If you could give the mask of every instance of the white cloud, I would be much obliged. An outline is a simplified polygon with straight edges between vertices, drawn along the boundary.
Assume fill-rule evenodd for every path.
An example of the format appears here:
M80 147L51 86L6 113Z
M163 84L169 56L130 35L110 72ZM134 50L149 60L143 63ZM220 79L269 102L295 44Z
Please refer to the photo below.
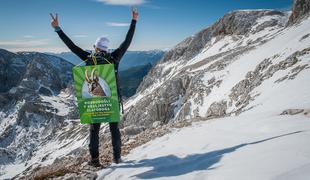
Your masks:
M31 35L24 35L23 38L30 38L28 39L33 38L35 37Z
M129 23L125 23L115 22L109 22L105 23L109 26L116 27L125 27L131 25Z
M98 2L102 2L106 4L113 5L123 5L127 6L138 5L143 4L147 1L145 0L97 0Z
M9 40L1 41L0 39L0 46L9 47L35 47L40 46L47 45L49 40L47 39L39 39L35 40L23 39L19 39L15 40Z

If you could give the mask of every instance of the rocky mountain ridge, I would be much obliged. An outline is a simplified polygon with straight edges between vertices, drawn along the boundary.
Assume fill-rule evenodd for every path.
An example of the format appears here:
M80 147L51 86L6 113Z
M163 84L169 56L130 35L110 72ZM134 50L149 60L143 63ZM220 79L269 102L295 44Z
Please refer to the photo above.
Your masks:
M202 105L204 96L208 95L213 87L219 86L221 81L214 78L210 78L207 83L200 81L206 72L218 71L222 70L240 56L254 49L258 46L263 44L274 37L280 30L285 28L288 16L286 13L272 10L258 10L256 11L234 11L226 15L211 26L184 40L174 48L166 53L164 57L150 72L140 85L136 96L138 102L133 108L129 101L127 105L129 111L125 116L125 120L128 124L141 124L144 126L151 126L150 121L158 120L161 123L166 123L172 120L181 120L186 118L189 114L194 113L190 118L199 117L198 110L190 112L190 102L186 99L190 99L194 96L198 96L193 100L197 103ZM220 53L208 53L208 57L196 63L191 63L198 59L200 54L214 48L216 44L222 44L219 48ZM204 69L195 71L195 70L206 64L211 64ZM138 113L139 110L144 111L146 106L148 114ZM142 99L137 98L140 94L144 94ZM230 46L231 41L235 43ZM181 112L176 113L176 109ZM227 36L231 39L226 40ZM258 37L251 38L255 35ZM268 29L268 31L263 30Z
M209 27L186 39L169 51L165 55L157 65L152 68L139 87L137 94L128 100L125 104L125 112L121 125L124 144L144 142L144 139L134 139L144 133L158 136L149 132L151 131L160 132L161 127L171 127L175 124L226 116L236 116L240 114L251 114L253 110L260 109L264 112L270 112L278 114L290 112L295 109L300 113L305 109L309 109L305 100L309 95L309 91L302 81L309 71L310 58L309 41L310 20L306 15L310 13L306 10L299 16L292 15L308 1L295 0L292 13L270 10L251 10L234 11L229 13ZM25 177L43 177L62 176L80 178L88 174L93 174L92 170L80 168L82 174L75 172L74 177L67 165L70 161L74 166L81 165L87 158L87 126L80 126L75 112L70 110L74 101L70 86L66 87L59 92L57 87L62 87L62 83L58 83L52 90L42 90L40 95L41 107L28 105L31 110L21 110L24 105L25 101L17 101L9 114L0 114L2 127L6 126L5 134L0 133L6 139L1 146L1 172L7 172L13 167L22 167L23 173L16 176L31 175ZM19 146L19 149L29 149L17 154L13 149L15 142L28 136L13 119L17 119L20 111L21 117L29 117L21 127L33 127L27 131L36 132L35 138L47 138L44 142L37 147L38 143L33 141ZM101 134L102 142L101 150L102 154L101 161L108 165L110 163L109 132L107 126L102 126ZM38 119L52 119L49 123L51 127L43 128L37 124ZM25 135L20 137L16 140L8 138L16 128L18 134ZM26 82L23 86L34 87L32 81L29 86ZM37 77L45 76L39 73L32 76ZM43 112L49 112L48 116L44 118ZM49 173L57 164L57 169ZM4 122L15 122L9 125ZM292 18L295 22L289 22ZM6 99L6 95L0 98ZM10 167L9 163L15 163ZM35 63L31 67L35 68ZM14 88L11 92L15 92ZM31 94L28 98L32 98Z
M130 68L139 66L146 65L150 62L153 65L157 63L162 57L164 55L165 51L159 50L150 50L148 51L127 51L121 61L119 66L119 70L122 71L130 69ZM61 53L46 53L49 54L62 58L75 65L81 64L81 62L80 58L71 52L63 52ZM114 50L109 50L112 51Z
M309 69L309 62L307 64L309 35L307 16L309 12L307 2L295 0L292 13L272 10L240 10L230 12L209 27L186 39L165 54L162 60L155 66L151 70L140 85L136 95L127 101L123 123L125 127L129 128L139 124L140 129L150 128L161 124L172 123L186 119L199 118L215 118L243 113L263 104L263 102L259 102L259 96L263 97L262 87L270 81L274 82L276 86L284 82L295 79L299 74ZM297 16L295 11L299 11L300 7L304 7L303 15ZM294 15L296 22L287 27ZM299 24L297 23L302 21L303 27ZM284 76L278 74L286 72ZM283 111L278 108L279 114Z
M76 109L76 104L74 95L71 70L73 65L60 58L40 53L11 53L2 49L0 54L1 64L0 76L6 86L2 90L0 96L1 101L0 105L0 152L1 156L0 160L1 172L6 172L1 169L10 164L32 164L31 160L35 155L38 159L33 161L42 162L48 159L48 153L38 153L45 147L54 141L58 141L61 136L68 136L69 132L64 130L70 126L78 125L78 120L75 124L71 119L78 119L78 115ZM52 153L56 149L50 148L47 152Z
M292 25L299 22L305 17L309 15L310 7L310 1L308 0L294 0L293 8L292 9L292 13L289 19L288 24L288 25Z

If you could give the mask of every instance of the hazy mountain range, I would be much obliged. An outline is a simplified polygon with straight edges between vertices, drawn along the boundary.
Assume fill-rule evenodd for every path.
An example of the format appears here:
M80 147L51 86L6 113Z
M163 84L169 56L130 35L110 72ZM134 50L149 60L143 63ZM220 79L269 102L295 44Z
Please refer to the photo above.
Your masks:
M132 67L140 66L149 64L149 63L153 65L157 63L162 57L164 55L165 51L159 50L152 50L150 51L127 51L121 61L119 66L119 70L121 71L126 70ZM79 57L78 57L74 54L71 52L64 52L60 53L48 53L48 54L57 56L62 58L72 63L72 64L77 65L81 63L82 62Z

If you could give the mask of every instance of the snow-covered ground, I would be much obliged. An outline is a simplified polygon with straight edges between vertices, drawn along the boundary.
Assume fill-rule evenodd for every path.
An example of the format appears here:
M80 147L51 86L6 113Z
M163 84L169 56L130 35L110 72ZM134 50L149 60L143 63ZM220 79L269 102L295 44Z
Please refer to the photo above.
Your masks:
M16 121L20 108L25 102L17 103L16 109L12 109L13 113L8 117L0 122L0 134L7 127L10 125L14 127L16 135L15 140L8 146L5 149L0 147L0 150L5 150L12 154L16 153L17 158L15 158L15 162L11 162L4 165L0 164L0 179L8 179L14 177L28 168L52 164L56 158L60 158L79 148L85 146L88 137L83 134L79 133L81 130L81 126L79 123L80 119L65 119L63 123L63 127L56 127L62 130L60 131L56 131L51 135L54 128L55 128L52 123L48 124L48 122L34 123L30 121L31 124L28 129L18 125ZM61 116L65 116L69 113L70 107L66 102L70 99L74 98L72 94L67 94L66 92L62 92L57 96L45 96L41 95L40 97L45 105L53 107L57 115ZM29 119L35 119L31 113L26 113ZM6 164L7 159L2 160L0 155L1 162ZM70 134L65 134L68 132L73 132ZM27 146L25 149L24 146Z
M113 165L98 172L99 179L119 180L136 179L182 179L187 180L192 179L203 180L201 179L220 180L234 179L243 180L293 180L308 180L310 176L310 117L303 114L291 116L292 115L281 115L274 113L249 113L236 117L230 117L196 123L189 127L174 130L170 133L133 150L130 154L123 158L124 162L118 165Z
M223 81L218 87L214 87L208 96L204 96L203 104L195 105L194 96L191 109L192 111L199 107L199 117L206 117L207 111L213 102L218 102L222 100L230 101L230 97L233 87L244 79L250 71L254 71L258 65L266 59L271 59L271 66L284 61L296 52L305 50L305 53L297 57L298 61L290 67L280 69L267 78L263 79L260 84L251 90L252 99L247 106L247 111L243 112L238 116L233 116L195 123L191 126L181 129L175 129L170 133L135 149L128 155L123 158L124 162L118 165L114 165L97 172L100 179L118 180L123 179L196 179L225 180L229 179L248 180L310 180L310 90L310 76L309 72L310 56L307 49L310 45L309 35L310 31L310 17L301 23L291 27L276 29L267 29L234 42L229 36L208 46L199 54L186 64L180 65L178 60L170 64L166 63L157 65L165 67L163 71L173 68L166 76L166 80L178 75L179 70L204 60L212 55L240 46L240 42L246 42L250 39L255 40L260 37L268 41L241 55L236 57L224 70L205 72L203 80L205 85L213 77ZM164 83L158 80L146 91L139 93L126 103L126 108L139 102L139 100L150 94ZM279 82L276 80L290 75L301 66L309 67L300 71L296 77ZM302 109L302 113L295 115L279 115L286 109ZM226 112L233 112L236 107L233 105L228 107ZM211 64L207 64L191 71L205 69ZM175 104L180 104L178 99ZM179 106L175 110L180 110ZM260 73L265 72L267 68Z
M194 118L194 111L198 108L200 117L205 117L209 108L212 103L224 100L229 101L232 88L239 82L244 79L249 71L253 71L259 63L266 59L271 59L273 65L283 61L297 51L301 51L310 46L310 18L305 19L302 23L289 27L285 27L285 21L290 13L283 17L279 17L278 15L268 16L258 19L255 26L272 19L279 19L283 26L278 28L270 27L258 32L252 33L248 36L227 36L215 42L216 36L211 40L200 53L190 60L184 61L165 62L157 64L157 68L163 67L163 75L166 71L170 71L161 79L156 79L148 89L138 93L125 103L125 109L129 108L145 97L155 93L165 82L177 77L181 77L180 73L184 69L189 68L188 72L194 73L208 68L213 65L215 61L221 61L221 56L215 60L208 63L202 63L206 59L218 54L242 47L246 47L249 41L258 42L251 45L254 48L238 56L231 57L231 62L226 62L229 64L221 70L215 71L206 71L202 80L206 85L213 77L217 81L223 82L219 86L212 89L209 95L203 97L203 104L197 103L195 94L188 99L191 105L191 118ZM257 102L251 102L251 106L261 105L261 101L265 102L265 94L269 96L273 93L279 96L284 88L288 87L285 94L290 96L296 94L295 104L301 102L304 98L303 94L307 95L307 85L303 83L310 83L304 79L300 79L300 76L306 76L309 72L309 68L304 70L290 83L288 79L281 83L273 83L278 79L290 74L290 71L298 66L304 65L310 63L309 55L305 54L303 57L299 57L299 62L293 66L284 70L280 70L274 74L272 78L268 79L264 79L264 83L253 90L260 96L254 100ZM287 106L287 97L278 102L283 106ZM233 105L228 108L227 112L234 112L237 108ZM294 87L299 87L300 94L294 92ZM199 64L204 64L192 69L188 67ZM266 41L266 43L258 44L262 41ZM176 112L174 117L178 117Z

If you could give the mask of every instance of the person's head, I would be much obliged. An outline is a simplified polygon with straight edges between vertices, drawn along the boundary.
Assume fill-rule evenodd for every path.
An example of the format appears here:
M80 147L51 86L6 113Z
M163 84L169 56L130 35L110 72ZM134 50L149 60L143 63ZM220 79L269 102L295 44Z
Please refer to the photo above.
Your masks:
M98 37L96 41L94 47L97 52L100 51L108 51L109 39L106 37Z

